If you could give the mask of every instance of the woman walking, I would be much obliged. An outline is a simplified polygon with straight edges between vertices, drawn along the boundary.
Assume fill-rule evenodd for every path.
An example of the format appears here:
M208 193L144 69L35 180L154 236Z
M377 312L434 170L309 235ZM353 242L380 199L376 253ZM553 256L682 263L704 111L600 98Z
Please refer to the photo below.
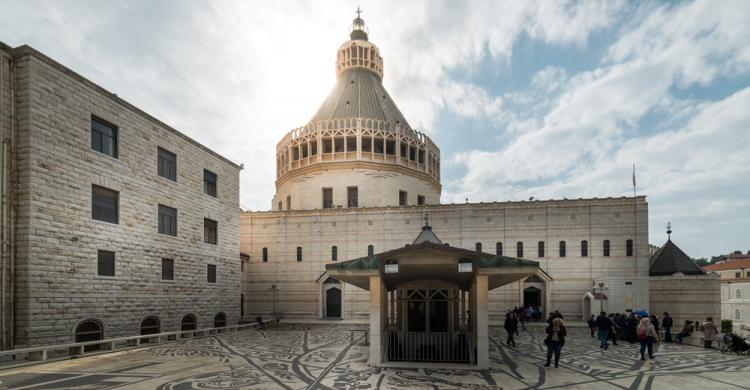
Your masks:
M711 349L712 347L712 343L718 335L718 330L716 324L712 321L712 317L707 317L705 322L703 323L704 333L704 348Z
M645 351L648 350L649 359L654 359L653 348L654 343L658 342L659 338L654 326L648 316L641 319L637 329L637 335L640 342L640 352L641 360L645 360Z
M566 330L563 324L563 320L560 318L556 318L551 321L546 330L547 336L544 343L547 345L547 358L545 367L549 367L553 353L555 357L555 366L557 369L560 358L561 350L565 342Z

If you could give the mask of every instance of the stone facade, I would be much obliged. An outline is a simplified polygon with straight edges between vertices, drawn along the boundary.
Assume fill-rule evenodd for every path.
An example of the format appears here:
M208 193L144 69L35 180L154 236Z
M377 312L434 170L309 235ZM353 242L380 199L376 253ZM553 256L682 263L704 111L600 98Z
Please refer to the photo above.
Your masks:
M746 336L750 336L750 256L740 255L735 258L725 262L709 265L703 268L708 272L718 274L721 284L721 318L724 320L732 320L733 332Z
M650 281L650 297L652 313L660 317L662 313L667 312L671 315L674 321L674 328L678 330L682 328L685 321L690 320L702 324L707 317L712 316L715 323L719 324L721 301L718 276L710 275L683 275L678 273L670 276L651 276Z
M536 261L553 280L528 283L515 283L490 291L489 304L490 319L497 320L506 309L523 304L525 288L531 286L541 289L543 297L549 289L551 301L544 309L559 310L568 318L577 319L583 314L582 299L585 293L591 291L592 283L605 278L648 278L648 206L644 197L619 198L433 205L423 206L253 212L243 212L240 217L241 251L251 255L242 289L246 299L245 313L268 315L272 309L271 285L277 285L277 309L287 317L318 318L324 316L323 296L325 264L332 263L332 247L337 246L337 262L366 256L370 244L374 253L398 248L410 243L419 232L426 213L435 233L448 245L474 250L479 242L484 252L495 253L497 243L501 243L503 254ZM342 319L367 317L367 291L348 285L343 285ZM625 309L648 309L647 288L641 288L637 301ZM626 240L633 240L633 256L626 256ZM581 241L588 241L588 256L581 256ZM604 240L610 241L610 255L604 256ZM560 256L559 241L566 241L565 256ZM544 256L539 256L538 243L544 242ZM523 242L523 254L517 253L517 242ZM297 247L301 248L303 258L297 262ZM263 261L264 247L267 254L267 262Z
M240 167L29 47L12 48L0 44L2 72L0 90L2 140L9 142L12 154L2 156L9 185L3 194L12 206L3 208L4 249L2 261L3 286L10 286L10 273L15 274L14 308L8 295L3 298L5 348L72 342L75 328L82 320L93 319L103 325L105 338L138 334L140 321L147 316L157 316L161 331L179 330L181 318L189 312L197 316L197 328L213 326L214 315L222 311L230 324L240 320L239 193ZM119 222L115 224L92 219L92 184L119 192ZM118 158L91 150L92 115L118 126ZM177 236L157 233L158 209L159 204L177 209ZM165 148L176 155L176 181L157 175L157 147ZM115 277L97 276L97 250L115 251ZM218 222L218 244L204 243L204 217ZM204 168L218 175L217 198L203 192ZM162 258L174 259L174 280L162 280ZM216 265L216 283L207 282L207 264Z

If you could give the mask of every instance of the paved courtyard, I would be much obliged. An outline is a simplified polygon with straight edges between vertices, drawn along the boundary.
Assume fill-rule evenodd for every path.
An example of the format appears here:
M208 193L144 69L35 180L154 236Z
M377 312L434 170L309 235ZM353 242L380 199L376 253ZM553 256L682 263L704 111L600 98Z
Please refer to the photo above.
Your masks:
M371 368L366 365L368 350L359 334L351 343L348 332L352 325L307 325L297 324L264 331L251 331L187 340L140 349L0 370L0 389L148 389L171 390L200 389L527 389L554 388L587 389L706 389L750 389L750 357L727 355L690 346L668 345L661 347L654 361L640 362L636 345L627 344L610 348L607 352L600 352L585 328L570 328L560 368L543 368L545 353L541 327L531 327L517 338L518 348L504 346L505 331L497 328L491 329L492 342L490 346L492 369L487 371L445 369Z

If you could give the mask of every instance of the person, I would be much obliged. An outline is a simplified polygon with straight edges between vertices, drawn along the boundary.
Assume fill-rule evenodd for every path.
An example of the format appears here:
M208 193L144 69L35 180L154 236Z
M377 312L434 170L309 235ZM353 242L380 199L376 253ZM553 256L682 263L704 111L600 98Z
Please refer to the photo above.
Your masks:
M632 344L633 343L637 340L636 332L637 324L638 326L638 321L633 313L632 314L631 312L626 321L627 326L628 330L628 342Z
M255 319L257 326L258 329L266 329L266 326L264 320L263 322L262 316L256 316Z
M595 337L594 335L596 328L595 324L596 320L595 319L595 315L592 314L588 320L587 322L590 329L590 334L592 339L593 338Z
M517 323L512 312L507 312L505 320L504 327L508 335L506 342L507 345L511 346L516 347L516 344L514 340L514 335L517 330Z
M564 319L564 318L560 311L559 310L555 310L554 314L554 318Z
M565 343L566 331L561 318L554 318L548 326L546 330L547 336L544 343L547 345L547 358L545 367L549 367L553 353L555 358L555 367L557 368L559 363L561 351Z
M705 322L703 323L704 333L704 348L711 349L712 347L712 343L716 338L718 334L718 330L716 324L712 321L712 317L707 317Z
M554 313L555 312L550 312L546 322L549 324L551 324L553 319L555 318Z
M682 344L684 336L685 337L687 337L691 335L695 328L694 329L693 321L689 320L686 320L682 330L676 335L677 342L681 344Z
M611 323L609 319L604 311L602 311L595 321L595 324L597 328L597 335L600 342L600 349L607 349L608 347L607 338L608 340L608 334L611 328Z
M612 340L612 344L614 345L618 345L617 342L617 337L619 330L617 326L614 321L614 314L610 314L609 316L610 324L611 324L607 340Z
M660 328L659 327L659 323L658 319L655 314L654 316L653 313L650 317L650 319L655 328L658 334Z
M669 343L673 342L672 341L671 333L670 332L673 325L673 320L669 314L668 315L668 311L663 313L662 323L662 327L664 330L664 342Z
M637 328L637 333L640 344L640 352L641 360L646 360L645 355L646 350L648 350L649 359L654 359L653 344L658 342L659 338L654 326L650 318L644 316L641 320Z

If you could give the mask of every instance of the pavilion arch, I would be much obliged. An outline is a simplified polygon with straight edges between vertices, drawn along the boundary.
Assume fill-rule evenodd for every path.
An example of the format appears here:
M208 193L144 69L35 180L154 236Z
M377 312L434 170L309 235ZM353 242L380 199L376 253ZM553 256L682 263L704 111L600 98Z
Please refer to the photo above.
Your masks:
M73 330L75 342L82 342L102 340L104 339L104 330L105 328L103 322L94 318L88 318L77 323ZM84 348L84 352L98 350L102 347L99 345L90 345L85 347Z

